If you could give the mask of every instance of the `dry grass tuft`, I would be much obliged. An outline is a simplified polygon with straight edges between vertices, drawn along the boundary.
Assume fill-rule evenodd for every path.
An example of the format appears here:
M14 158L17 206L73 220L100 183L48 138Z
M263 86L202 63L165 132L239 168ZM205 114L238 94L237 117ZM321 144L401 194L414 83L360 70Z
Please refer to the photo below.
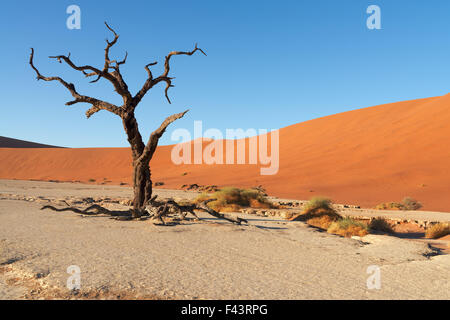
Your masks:
M274 208L274 206L259 190L253 189L242 189L231 187L225 187L211 194L203 193L194 200L194 203L199 203L209 199L217 199L207 204L209 207L219 212L235 212L243 207L262 208Z
M425 238L431 239L435 239L443 237L450 234L450 223L446 222L447 223L438 223L434 224L427 228L427 229L425 233Z
M391 234L395 232L394 231L391 225L387 220L382 217L378 217L376 218L371 220L368 226L369 230L379 231L382 232Z
M326 198L320 197L314 197L304 206L303 211L301 215L301 219L307 221L314 218L319 218L323 216L327 216L333 221L335 221L342 218L336 211L332 206L331 200Z
M403 204L396 202L388 202L380 204L376 206L375 205L375 209L380 210L405 210L405 208Z
M342 218L332 206L331 200L326 198L320 197L313 197L303 208L303 212L294 216L289 219L291 221L306 221L309 225L323 229L327 230L331 223L338 220Z
M322 215L322 216L311 218L306 221L309 225L325 230L327 230L330 226L335 220L331 217L327 215Z
M327 231L329 233L335 234L346 237L356 236L360 236L360 237L364 236L368 234L368 227L366 224L357 221L351 218L344 218L339 220L332 223L329 227Z
M388 202L380 204L376 206L375 205L375 209L380 210L417 210L421 208L422 208L422 204L416 200L410 197L406 197L401 201L403 202Z
M419 210L421 207L422 209L422 204L416 200L410 197L405 197L402 201L402 203L404 206L406 210Z
M328 209L332 208L332 202L330 199L323 197L313 197L305 204L303 208L304 210L305 211L322 208L324 209Z

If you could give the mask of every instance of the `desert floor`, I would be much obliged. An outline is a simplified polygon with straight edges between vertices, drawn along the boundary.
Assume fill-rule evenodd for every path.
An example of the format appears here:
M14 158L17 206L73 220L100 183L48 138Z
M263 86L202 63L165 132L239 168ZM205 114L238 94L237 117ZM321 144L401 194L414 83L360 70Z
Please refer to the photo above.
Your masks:
M117 221L102 216L84 217L68 212L40 211L42 203L2 198L0 202L0 299L79 298L220 299L450 299L450 255L441 254L427 243L383 235L369 235L360 239L343 238L322 232L303 223L286 221L278 218L239 214L249 220L249 224L238 226L200 214L201 221L188 220L176 226L157 226L148 221ZM12 194L56 199L68 196L94 197L98 196L119 197L131 197L130 187L85 185L73 183L56 183L29 181L0 180L0 194ZM81 293L73 294L66 290L67 268L72 265L80 266L81 273ZM423 219L448 221L449 213L419 212L376 212L387 216L403 214L419 216ZM381 289L367 289L367 268L372 265L380 266ZM156 190L160 197L191 198L196 196L196 192ZM355 215L361 215L361 210L355 210Z

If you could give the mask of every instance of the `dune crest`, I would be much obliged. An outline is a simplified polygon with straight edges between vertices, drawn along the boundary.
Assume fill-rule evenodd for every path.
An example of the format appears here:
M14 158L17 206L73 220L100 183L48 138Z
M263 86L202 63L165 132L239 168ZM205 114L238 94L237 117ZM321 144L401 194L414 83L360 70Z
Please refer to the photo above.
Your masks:
M32 142L16 139L0 136L0 148L61 148L61 147L43 144Z

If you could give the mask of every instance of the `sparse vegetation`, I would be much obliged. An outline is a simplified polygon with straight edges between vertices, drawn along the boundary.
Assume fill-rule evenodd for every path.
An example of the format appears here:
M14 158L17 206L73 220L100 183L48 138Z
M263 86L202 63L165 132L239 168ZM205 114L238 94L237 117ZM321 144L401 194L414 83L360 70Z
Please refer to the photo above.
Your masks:
M379 217L372 219L369 224L368 227L370 231L378 231L391 234L395 232L394 231L391 225L387 220L382 217Z
M306 203L304 207L304 211L307 211L321 208L326 209L330 209L332 205L332 201L330 199L323 197L313 197Z
M91 178L87 181L90 182L96 182L96 180L92 178Z
M380 210L406 210L403 204L396 202L387 202L385 203L380 204L376 206L375 205L375 209Z
M303 212L301 215L302 219L307 221L314 218L319 218L323 216L328 216L333 222L341 218L341 217L332 206L332 202L330 199L322 197L313 197L303 208ZM313 220L317 222L320 220ZM322 218L323 222L326 220Z
M363 223L351 218L343 218L332 223L329 227L327 231L329 233L340 235L345 237L358 236L362 237L368 234L368 226L364 223Z
M406 210L419 210L421 207L422 209L422 204L416 200L410 197L405 197L402 201L403 205L404 205Z
M325 230L327 230L334 221L337 221L328 215L323 215L317 217L311 218L306 221L309 225Z
M262 208L273 208L274 206L261 192L255 189L242 189L231 187L225 187L211 194L205 193L200 194L195 200L194 203L199 203L209 199L217 199L209 203L208 206L213 209L220 212L233 212L237 211L243 207Z
M330 199L322 197L312 197L309 202L305 204L303 208L303 212L291 218L290 220L295 220L306 221L309 225L325 230L334 222L342 218L332 206L332 202Z
M450 223L446 222L447 223L438 223L434 224L427 228L427 229L425 233L425 238L431 239L435 239L443 237L450 234Z
M182 189L187 190L198 191L210 193L220 190L217 185L199 185L195 183L191 184L183 184L181 187Z
M388 202L380 204L375 207L375 209L380 210L417 210L421 208L422 208L422 204L416 200L410 197L406 197L401 201L403 202Z

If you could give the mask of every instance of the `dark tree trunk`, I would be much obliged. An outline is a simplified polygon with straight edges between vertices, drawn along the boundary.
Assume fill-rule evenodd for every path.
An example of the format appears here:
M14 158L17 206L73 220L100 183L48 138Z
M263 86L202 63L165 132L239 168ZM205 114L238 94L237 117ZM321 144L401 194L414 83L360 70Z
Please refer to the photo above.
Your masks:
M140 134L137 122L135 118L134 112L127 112L122 118L123 126L127 135L127 139L131 147L132 151L132 155L133 161L136 161L142 154L145 147L142 138L141 134Z
M188 111L187 109L186 111L172 115L166 118L159 128L152 132L147 144L145 146L139 132L138 125L133 112L131 111L123 114L122 120L125 131L132 150L133 166L133 187L134 193L133 208L136 214L141 213L152 197L152 186L150 166L149 164L156 149L159 139L163 134L168 126L174 121L183 117Z
M138 211L143 210L148 203L151 198L152 194L152 184L149 163L142 163L134 161L133 164L133 186L134 194L133 205L133 209Z
M149 160L145 158L141 159L145 146L139 131L137 122L133 112L126 113L123 118L123 125L132 150L133 168L133 189L134 193L133 202L133 208L137 211L143 210L152 196L152 188L151 173L149 165Z

